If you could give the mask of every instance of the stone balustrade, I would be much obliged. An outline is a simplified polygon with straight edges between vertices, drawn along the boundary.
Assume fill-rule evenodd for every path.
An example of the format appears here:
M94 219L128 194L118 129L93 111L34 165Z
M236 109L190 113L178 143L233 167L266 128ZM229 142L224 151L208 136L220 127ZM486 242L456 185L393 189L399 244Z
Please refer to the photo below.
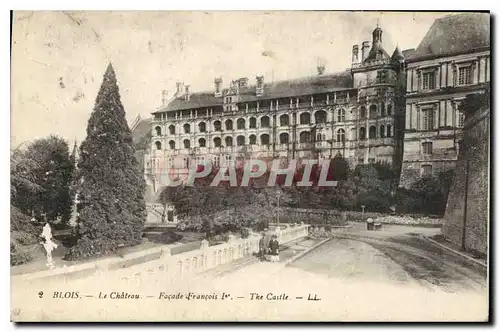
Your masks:
M202 240L200 249L190 251L179 254L172 255L169 246L157 247L127 254L123 258L115 257L104 258L91 262L56 268L52 270L40 271L16 277L20 279L29 280L53 277L60 277L67 278L81 274L87 276L98 274L104 275L111 272L115 273L120 280L134 280L161 275L165 276L155 279L165 281L176 281L233 261L253 255L259 251L259 242L262 235L251 232L247 239L237 239L231 236L227 242L212 246L206 240ZM273 234L277 234L280 245L307 236L309 225L294 225L282 224L269 232Z
M251 233L247 239L238 239L230 238L228 242L213 246L208 246L208 241L202 240L200 249L187 252L171 256L167 251L157 260L149 262L132 267L123 270L123 275L136 276L147 271L158 271L164 273L166 280L174 281L188 277L227 263L258 253L261 234ZM309 225L302 224L294 226L284 224L269 232L278 236L278 241L282 244L307 236Z

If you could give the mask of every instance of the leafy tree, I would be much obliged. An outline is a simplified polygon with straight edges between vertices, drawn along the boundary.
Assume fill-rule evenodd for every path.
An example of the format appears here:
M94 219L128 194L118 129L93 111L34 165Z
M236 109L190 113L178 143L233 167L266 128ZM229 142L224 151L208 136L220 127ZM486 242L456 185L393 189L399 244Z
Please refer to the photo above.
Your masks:
M135 150L133 144L131 132L126 121L124 108L121 102L115 72L111 64L109 64L96 100L95 106L88 123L86 139L82 143L80 147L77 176L79 197L78 210L79 215L77 220L81 237L68 254L68 259L75 259L101 255L114 250L119 247L135 245L141 242L143 227L146 217L146 209L144 197L145 189L145 181L138 162L134 156Z
M70 187L74 166L71 160L67 143L64 139L53 135L47 138L39 139L30 144L25 153L25 158L34 161L38 166L32 170L34 182L43 190L37 195L33 196L28 201L38 218L46 221L57 227L65 227L71 216L72 199L70 193ZM29 211L25 208L25 212Z
M19 265L31 261L32 257L29 251L23 250L26 246L37 243L38 237L41 231L41 227L32 221L30 217L23 213L18 207L24 203L24 197L29 197L43 190L34 181L35 177L33 171L38 165L33 161L25 158L25 154L17 147L11 154L11 194L10 217L10 265Z

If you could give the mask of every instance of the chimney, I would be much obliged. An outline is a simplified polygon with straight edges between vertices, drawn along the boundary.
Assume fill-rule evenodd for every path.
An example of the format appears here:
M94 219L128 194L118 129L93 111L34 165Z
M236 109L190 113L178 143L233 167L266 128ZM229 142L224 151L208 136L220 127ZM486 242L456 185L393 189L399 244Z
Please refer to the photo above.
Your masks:
M184 94L185 101L189 101L190 99L189 85L185 85L185 96Z
M214 83L215 89L214 96L216 97L220 97L222 96L222 92L221 88L222 84L222 79L221 77L217 77L215 78L214 79Z
M162 90L162 106L165 106L167 104L167 100L168 94L167 90Z
M239 87L247 87L248 85L248 78L246 77L242 77L244 78L240 78L238 81L239 83Z
M362 44L362 62L366 61L365 60L368 56L370 48L370 42L368 41L364 41Z
M176 92L175 97L178 97L182 95L182 91L183 83L179 81L177 81L176 84Z
M352 54L352 64L357 64L359 61L359 45L353 45Z
M325 65L321 64L317 66L317 69L318 75L322 75L324 73L325 69Z
M258 96L262 96L264 92L264 76L261 75L256 77L256 95Z

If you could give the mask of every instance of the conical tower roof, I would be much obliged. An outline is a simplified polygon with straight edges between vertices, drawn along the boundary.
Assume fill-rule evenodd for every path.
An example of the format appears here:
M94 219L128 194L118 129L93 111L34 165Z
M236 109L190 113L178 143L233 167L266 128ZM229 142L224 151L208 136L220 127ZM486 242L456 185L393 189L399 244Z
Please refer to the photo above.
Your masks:
M397 45L391 57L392 60L397 60L395 61L404 60L404 57L401 51Z

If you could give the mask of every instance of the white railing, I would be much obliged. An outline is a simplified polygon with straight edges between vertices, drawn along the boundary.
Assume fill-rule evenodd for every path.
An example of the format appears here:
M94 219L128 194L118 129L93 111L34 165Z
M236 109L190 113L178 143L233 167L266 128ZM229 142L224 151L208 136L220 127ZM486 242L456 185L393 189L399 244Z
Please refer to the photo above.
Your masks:
M262 236L252 232L247 239L229 239L228 242L212 246L208 246L208 241L203 240L200 249L190 251L172 256L169 252L165 251L159 259L121 270L122 277L132 276L136 276L147 271L150 273L160 272L165 274L165 278L172 281L188 277L227 263L258 253L259 249L259 242ZM277 234L279 243L282 244L308 236L308 231L309 225L288 226L282 225L279 229L271 230L270 234Z
M212 246L206 240L202 240L200 249L193 250L171 256L172 247L168 246L162 246L127 254L123 258L115 257L100 259L96 261L57 268L53 270L40 271L24 275L16 276L17 279L31 280L46 277L65 276L69 274L84 271L105 275L112 273L121 280L132 280L155 275L157 280L175 282L221 265L229 263L239 259L253 255L259 251L259 242L262 235L250 232L249 238L243 239L230 238L227 242ZM309 225L292 226L283 224L279 228L269 231L268 235L276 234L281 245L307 236L309 232ZM124 267L132 261L140 260L149 257L148 261L128 267Z

